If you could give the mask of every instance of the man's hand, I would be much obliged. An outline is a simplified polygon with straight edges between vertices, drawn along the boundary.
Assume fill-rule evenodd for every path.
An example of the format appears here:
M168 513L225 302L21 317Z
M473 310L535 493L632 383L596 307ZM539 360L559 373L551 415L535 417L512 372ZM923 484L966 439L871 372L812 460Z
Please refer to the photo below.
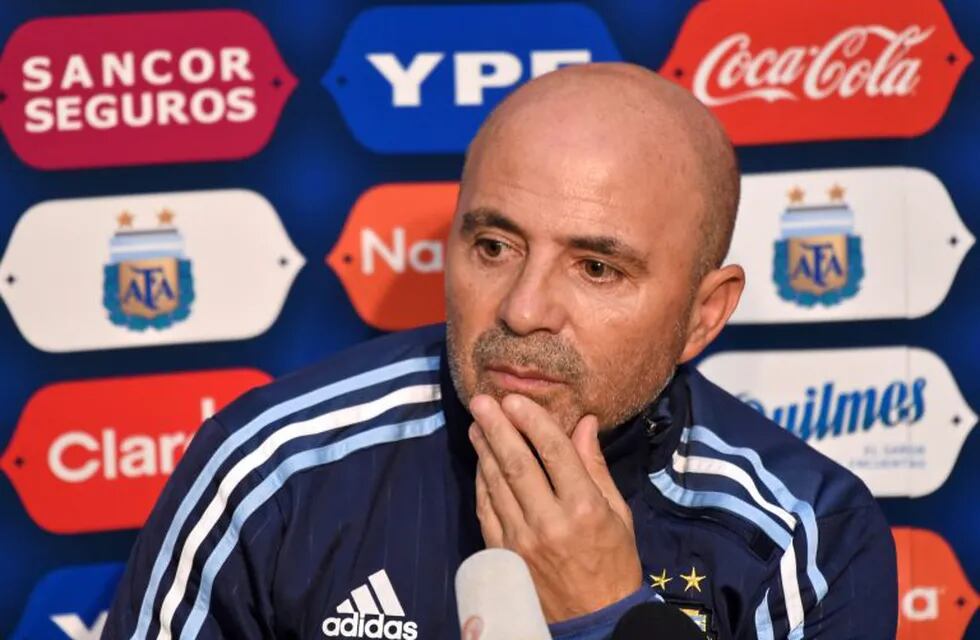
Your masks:
M631 512L610 476L598 444L596 418L590 415L581 419L569 439L546 410L525 396L509 395L500 403L485 394L474 397L469 405L475 420L468 433L479 457L477 480L477 513L487 547L505 547L518 553L528 564L548 623L557 622L594 612L633 593L642 585L642 572L634 536ZM528 439L541 461L540 465L523 437Z

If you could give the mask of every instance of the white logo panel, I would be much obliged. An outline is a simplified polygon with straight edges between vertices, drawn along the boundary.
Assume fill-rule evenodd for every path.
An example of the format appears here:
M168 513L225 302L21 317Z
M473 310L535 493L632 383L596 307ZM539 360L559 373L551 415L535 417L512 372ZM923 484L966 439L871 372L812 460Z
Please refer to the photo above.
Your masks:
M790 351L726 352L709 357L697 367L708 378L859 476L877 497L919 497L933 492L945 482L977 417L964 400L946 364L935 354L922 348L896 347Z
M739 214L728 261L744 266L748 279L742 300L732 319L732 323L785 323L921 317L933 311L945 298L963 259L975 241L963 224L946 189L933 174L917 168L887 167L758 174L744 176Z
M277 318L293 280L305 262L288 237L275 210L263 196L248 190L209 190L46 201L29 208L18 221L0 265L0 293L21 333L34 346L50 353L250 338L265 332Z

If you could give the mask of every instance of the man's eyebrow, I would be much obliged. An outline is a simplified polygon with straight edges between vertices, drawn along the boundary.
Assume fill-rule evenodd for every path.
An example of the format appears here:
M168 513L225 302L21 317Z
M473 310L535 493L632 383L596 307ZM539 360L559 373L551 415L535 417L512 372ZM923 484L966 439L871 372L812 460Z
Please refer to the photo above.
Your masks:
M617 238L609 236L572 236L567 239L567 244L572 248L589 251L601 255L619 259L631 265L636 269L642 272L647 272L646 260L640 252Z
M519 235L523 235L523 231L515 222L499 211L491 208L482 207L466 212L462 216L461 232L468 235L480 227L495 227L505 231Z

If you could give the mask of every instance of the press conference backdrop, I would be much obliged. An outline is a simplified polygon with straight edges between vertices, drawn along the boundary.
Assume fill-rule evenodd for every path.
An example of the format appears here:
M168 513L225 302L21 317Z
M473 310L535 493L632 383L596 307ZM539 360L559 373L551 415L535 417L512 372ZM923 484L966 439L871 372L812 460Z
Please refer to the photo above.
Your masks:
M743 306L700 364L707 376L859 475L880 499L899 543L901 638L980 638L975 585L980 584L979 442L973 431L980 394L979 261L972 236L980 225L980 76L972 57L980 48L980 6L972 0L738 0L489 4L330 2L33 1L0 6L0 121L5 142L0 144L0 289L4 310L0 314L0 468L0 636L24 638L98 638L114 587L138 529L200 422L247 389L381 333L440 320L443 248L465 145L491 107L519 83L566 64L621 59L646 65L694 92L721 119L736 144L745 175L742 204L731 256L748 270Z

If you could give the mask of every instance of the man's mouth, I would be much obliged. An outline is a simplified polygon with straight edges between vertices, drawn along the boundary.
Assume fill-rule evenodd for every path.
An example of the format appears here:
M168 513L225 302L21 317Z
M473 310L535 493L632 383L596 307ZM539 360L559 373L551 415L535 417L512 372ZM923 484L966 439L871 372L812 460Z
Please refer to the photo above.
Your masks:
M500 364L490 364L485 369L493 384L503 390L522 393L548 390L558 385L564 384L564 381L554 376L533 368L522 367Z

